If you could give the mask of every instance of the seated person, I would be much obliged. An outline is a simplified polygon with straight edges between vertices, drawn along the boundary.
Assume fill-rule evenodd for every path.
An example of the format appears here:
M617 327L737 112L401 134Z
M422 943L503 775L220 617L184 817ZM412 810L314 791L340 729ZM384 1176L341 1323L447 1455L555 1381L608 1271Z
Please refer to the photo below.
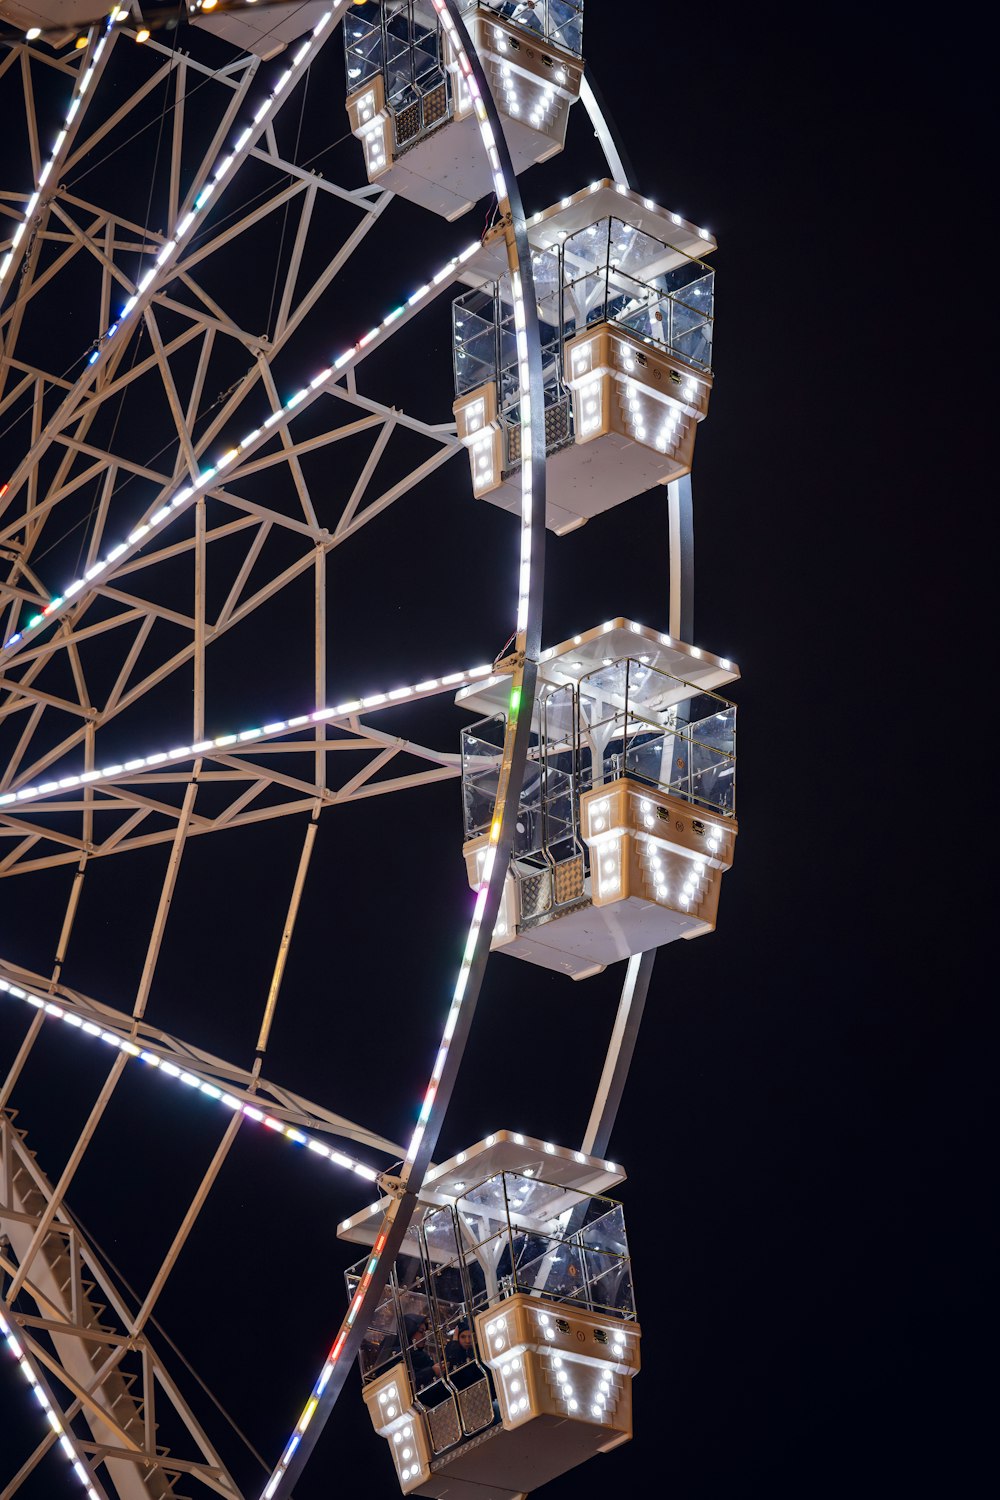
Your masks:
M448 1380L457 1391L465 1390L489 1373L478 1365L473 1331L467 1321L463 1320L458 1326L453 1337L447 1343L445 1349L445 1360Z
M403 1319L406 1331L407 1353L415 1390L420 1390L432 1382L436 1373L433 1359L425 1347L428 1325L427 1317L419 1314L405 1314Z

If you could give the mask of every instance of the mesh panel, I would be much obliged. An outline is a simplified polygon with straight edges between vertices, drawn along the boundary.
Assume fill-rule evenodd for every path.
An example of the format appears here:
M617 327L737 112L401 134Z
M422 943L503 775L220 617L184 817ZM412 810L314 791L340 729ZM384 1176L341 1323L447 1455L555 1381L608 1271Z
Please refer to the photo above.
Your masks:
M403 145L419 133L420 127L420 103L417 101L395 112L395 137L398 145Z
M555 899L557 906L580 899L584 891L584 863L582 854L561 862L555 866Z
M557 404L545 406L545 433L546 451L550 453L570 442L570 405L568 400L560 400ZM507 439L507 468L516 467L521 461L522 452L521 441L521 426L519 422L512 422L506 427Z
M507 467L511 468L519 464L521 460L521 428L519 423L510 425L507 429Z
M448 101L446 84L442 83L427 93L423 99L423 123L426 128L445 118L448 112Z
M519 886L522 921L528 921L549 910L551 905L551 879L549 871L545 870L535 875L519 877Z
M563 444L569 438L569 411L568 404L563 401L556 405L547 407L545 411L545 429L546 446L549 451L554 447Z
M489 1379L484 1378L459 1393L459 1404L463 1429L467 1435L471 1435L487 1426L493 1421L494 1415Z
M427 1413L430 1432L432 1451L438 1453L458 1442L462 1436L457 1409L454 1397L450 1397Z

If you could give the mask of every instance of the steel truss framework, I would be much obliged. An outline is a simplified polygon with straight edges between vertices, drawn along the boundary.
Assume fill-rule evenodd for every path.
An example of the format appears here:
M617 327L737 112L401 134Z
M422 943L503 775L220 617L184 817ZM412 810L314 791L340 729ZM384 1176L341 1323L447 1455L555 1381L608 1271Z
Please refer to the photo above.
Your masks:
M82 1415L90 1429L90 1438L72 1440L76 1458L96 1492L136 1498L172 1496L181 1477L223 1496L237 1496L238 1489L172 1379L147 1332L154 1297L137 1309L129 1306L109 1272L63 1207L10 1114L0 1115L0 1210L5 1232L0 1244L0 1284L8 1284L0 1304L6 1326L16 1325L22 1363L55 1419L4 1492L13 1493ZM157 1438L165 1405L182 1424L190 1443L185 1452L171 1452ZM12 1313L13 1288L22 1288L38 1311Z
M181 1477L224 1495L238 1492L146 1334L156 1303L246 1119L261 1120L371 1178L375 1171L328 1143L333 1136L403 1166L368 1286L337 1338L319 1392L330 1409L409 1218L442 1121L481 981L510 847L529 724L512 711L488 885L484 886L420 1126L405 1148L264 1078L263 1063L322 810L459 775L456 756L378 728L377 709L446 692L484 667L396 690L340 707L327 702L328 572L338 549L460 451L452 425L430 424L364 387L369 357L455 285L459 256L290 400L284 396L309 321L330 307L380 228L392 195L311 165L281 118L304 91L309 68L328 65L345 0L337 0L298 63L262 65L256 56L198 57L151 38L138 65L128 28L94 27L87 47L63 56L20 42L0 60L0 91L25 124L22 161L10 160L11 188L0 193L0 425L18 431L17 460L0 489L0 878L68 866L72 873L51 973L29 972L0 955L0 1000L26 1006L25 1040L0 1085L0 1324L48 1413L50 1430L0 1495L13 1495L54 1445L65 1448L89 1494L171 1496ZM292 816L306 825L251 1065L226 1062L149 1024L146 1010L187 843L203 834ZM132 1306L66 1206L74 1176L126 1067L156 1066L230 1105L218 1148L139 1307ZM95 859L158 844L167 850L163 881L130 1014L68 989L62 974L86 876ZM212 737L211 649L304 585L312 602L294 651L309 667L307 713ZM66 1023L113 1047L107 1078L56 1183L45 1178L15 1121L11 1095L44 1028ZM515 687L530 699L540 641L544 439L526 415L520 597L513 664ZM489 90L472 54L467 72L483 93L481 124L495 136L497 197L507 214L509 263L525 288L527 351L522 384L541 411L541 367L522 209ZM653 956L631 963L586 1146L606 1150L645 998ZM158 133L156 192L160 223L101 168L135 122ZM690 486L671 486L673 630L690 623ZM231 271L280 225L284 248L267 309L230 290ZM85 304L87 333L72 365L59 369L65 342L45 337L50 309ZM107 764L162 704L175 741L150 756L145 732L135 741L145 764ZM316 1439L318 1418L307 1442L284 1454L265 1493L286 1492ZM43 144L53 88L77 104L50 158ZM626 181L622 155L589 88L583 94L614 176ZM316 456L350 452L337 494L317 493ZM168 1405L188 1447L167 1455L157 1445L157 1412ZM181 730L170 690L177 679L191 690L189 720ZM434 0L465 43L454 0ZM155 414L137 430L128 415Z

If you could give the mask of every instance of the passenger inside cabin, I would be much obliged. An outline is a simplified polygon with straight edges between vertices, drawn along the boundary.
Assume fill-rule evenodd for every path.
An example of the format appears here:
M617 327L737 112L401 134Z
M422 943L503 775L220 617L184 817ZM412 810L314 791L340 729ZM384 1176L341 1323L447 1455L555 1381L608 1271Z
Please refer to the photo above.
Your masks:
M476 1360L476 1351L473 1331L467 1321L463 1320L458 1326L453 1337L448 1342L445 1349L445 1359L449 1381L456 1390L463 1390L483 1377Z
M420 1390L436 1377L435 1363L426 1348L426 1341L428 1325L427 1318L418 1314L404 1314L407 1344L407 1354L415 1390Z

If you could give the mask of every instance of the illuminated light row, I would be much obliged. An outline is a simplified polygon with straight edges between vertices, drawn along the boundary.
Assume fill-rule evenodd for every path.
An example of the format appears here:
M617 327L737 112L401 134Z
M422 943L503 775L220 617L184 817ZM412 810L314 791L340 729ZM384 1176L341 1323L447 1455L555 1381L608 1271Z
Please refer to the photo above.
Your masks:
M363 712L372 712L408 701L417 701L453 687L479 682L485 687L496 681L491 665L482 665L383 693L378 693L337 705L237 732L227 733L189 745L127 759L121 763L56 779L0 795L0 807L25 803L82 787L99 786L121 777L156 768L273 737L313 724L324 722L335 724Z
M326 1388L347 1338L350 1327L356 1316L381 1255L386 1237L384 1231L375 1242L371 1259L352 1299L346 1319L332 1347L317 1382L275 1469L262 1493L262 1500L271 1500L317 1408L319 1399Z
M164 242L152 267L145 272L138 282L135 293L127 300L118 318L106 331L88 363L94 363L100 355L102 347L134 310L141 296L175 253L202 211L231 170L238 155L249 143L256 127L261 126L272 106L303 65L310 62L318 40L334 16L348 0L334 0L332 7L320 17L310 35L294 55L291 66L282 73L255 112L251 124L245 127L232 148L217 161L212 177L199 193L193 205L176 226L173 236Z
M0 978L0 990L87 1035L97 1038L131 1058L137 1058L151 1068L220 1103L230 1109L328 1160L334 1165L355 1174L369 1182L377 1182L379 1175L375 1170L277 1118L266 1110L250 1104L131 1041L42 997Z
M262 440L266 441L273 427L309 397L314 397L321 386L355 360L361 352L405 314L411 312L445 281L453 276L459 267L481 248L478 241L453 258L401 305L395 308L351 348L333 360L331 365L317 373L310 382L285 401L282 408L274 412L257 428L248 433L213 465L167 500L145 521L65 589L62 594L56 596L18 632L12 635L0 649L0 655L24 641L31 633L57 618L62 608L131 549L137 547L193 498L202 494L216 481L218 474L238 457L248 455Z
M589 1413L594 1420L603 1422L610 1420L615 1403L614 1384L612 1374L608 1369L602 1369L596 1377L598 1382L597 1389L593 1388L593 1375L591 1382ZM580 1406L564 1358L547 1350L552 1373L550 1379L555 1383L559 1396L571 1414L577 1414ZM577 1362L570 1360L570 1366L576 1366L577 1379L588 1374L586 1367L580 1368ZM624 1346L616 1343L613 1349L617 1359L624 1356ZM547 1325L544 1330L548 1338L552 1336Z
M477 895L472 921L436 1061L405 1159L406 1168L415 1160L443 1071L461 1011L495 863L501 825L501 809L495 809L481 871L481 884ZM532 461L531 411L526 319L519 271L512 267L511 276L521 395L522 446L522 503L521 538L516 635L521 638L526 630L531 562ZM508 192L487 111L468 56L444 0L433 0L433 5L446 32L469 91L491 169L500 213L509 212ZM508 737L513 733L520 705L520 689L515 687L511 693Z
M478 894L467 941L435 1064L404 1160L403 1175L407 1178L423 1138L430 1109L439 1085L462 1008L496 857L501 825L501 805L498 801L484 858L483 885ZM532 469L532 426L526 321L520 274L511 267L521 398L522 447L521 487L522 491L521 541L516 632L521 650L527 626L531 559ZM489 163L500 216L510 212L509 195L487 110L462 41L443 0L431 0L448 38L470 95ZM318 1398L331 1377L365 1293L379 1263L387 1234L384 1229L377 1239L368 1266L298 1425L263 1491L261 1500L271 1500L288 1468L300 1440L313 1398ZM507 744L515 731L518 703L512 698ZM499 789L504 786L506 756ZM466 255L480 248L477 243Z
M104 51L115 22L120 16L124 20L124 13L116 6L112 11L106 23L105 28L96 45L90 61L74 89L68 111L48 159L39 174L36 186L26 205L24 219L15 230L9 250L0 262L0 284L1 286L13 262L14 255L40 199L41 192L65 143L68 132L92 81L98 63ZM33 40L41 35L41 28L33 27L26 34L27 40Z
M509 116L516 118L521 115L521 96L518 91L518 82L525 91L530 122L533 128L540 130L557 114L563 99L572 100L573 96L519 68L514 69L508 61L502 61L499 66L500 85L503 95L503 105ZM499 51L507 51L506 41L501 31L495 30L495 39ZM563 84L566 80L566 70L560 69L556 76Z
M272 106L297 73L310 62L320 37L347 0L334 0L331 8L322 15L270 92L256 110L251 124L245 127L230 150L225 148L208 183L200 191L193 205L176 226L173 236L163 244L152 266L140 277L134 294L127 300L118 317L103 334L88 361L91 366L99 359L106 345L136 308L140 298L176 253L197 219L230 172L238 156L262 128ZM200 474L195 483L184 488L133 533L59 595L55 596L40 613L31 618L23 630L12 635L1 649L5 651L22 641L29 633L56 616L61 607L123 554L157 527L194 495L202 492L224 464L232 461L251 439L260 436L259 428L215 465ZM25 224L38 199L37 191L29 202ZM65 136L65 129L57 139L53 155L60 149ZM300 391L284 410L303 399L305 393ZM24 229L23 224L14 238L15 247ZM88 84L92 75L93 64L86 75ZM280 413L263 425L270 426Z
M676 645L683 646L687 643L675 642L671 635L659 632L658 637L661 644L671 649ZM539 661L547 661L555 655L558 647L544 649L540 654ZM702 659L705 654L700 647L688 646L686 648L690 655L697 659ZM727 658L714 658L725 671L733 670L733 662ZM615 629L615 621L607 621L600 628L601 633L605 634ZM642 634L645 627L633 622L629 625L633 634ZM578 646L582 644L583 638L582 633L572 637L572 644Z
M5 1318L0 1313L0 1333L8 1349L19 1365L53 1432L58 1436L59 1444L89 1500L101 1500L99 1493L92 1485L91 1479L70 1436L64 1428L45 1391L37 1379L21 1345Z
M490 1147L495 1144L497 1138L494 1133L475 1146L438 1165L430 1172L425 1180L425 1185L458 1203L469 1184L462 1182L453 1182L449 1188L440 1187L441 1180L457 1166L463 1166L470 1154L478 1152L480 1146ZM600 1158L589 1158L582 1152L562 1147L517 1133L511 1137L516 1145L523 1146L527 1144L534 1149L541 1149L548 1156L559 1155L565 1160L571 1159L580 1165L593 1165L600 1162ZM346 1231L378 1213L383 1212L383 1200L380 1200L339 1223L337 1231ZM614 1162L604 1159L603 1164L605 1171L614 1174L621 1174L622 1168ZM527 1167L519 1174L530 1179L536 1171L536 1167Z
M559 202L562 208L568 207L574 201L583 197L585 193L591 194L600 190L602 186L612 186L618 194L629 197L638 198L624 183L612 184L606 180L592 182L588 188L577 194L565 197ZM686 221L678 213L670 212L668 216L674 225L692 230L703 240L712 240L712 235L710 231ZM650 198L645 197L640 200L646 208L653 212L668 213ZM547 209L538 212L526 221L529 226L535 225L553 211Z

